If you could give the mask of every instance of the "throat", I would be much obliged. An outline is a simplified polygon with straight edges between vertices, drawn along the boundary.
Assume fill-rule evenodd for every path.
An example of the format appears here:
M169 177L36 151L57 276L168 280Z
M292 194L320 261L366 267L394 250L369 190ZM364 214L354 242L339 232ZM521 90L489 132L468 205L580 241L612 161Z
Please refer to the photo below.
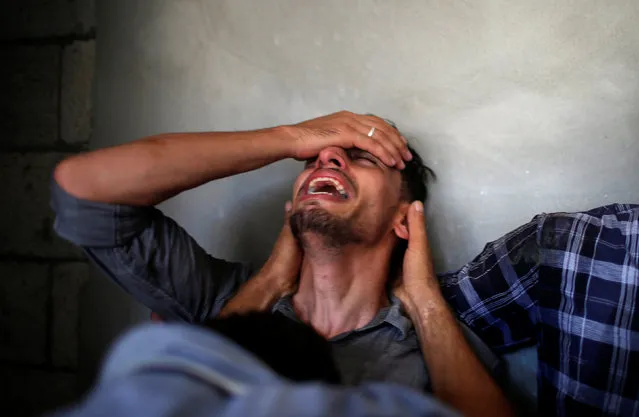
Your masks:
M343 333L364 327L374 318L381 308L387 306L389 302L385 287L388 276L388 261L370 249L366 251L368 256L357 256L352 250L345 249L339 255L335 255L330 262L305 256L301 269L299 289L292 299L295 312L301 320L311 325L327 339Z

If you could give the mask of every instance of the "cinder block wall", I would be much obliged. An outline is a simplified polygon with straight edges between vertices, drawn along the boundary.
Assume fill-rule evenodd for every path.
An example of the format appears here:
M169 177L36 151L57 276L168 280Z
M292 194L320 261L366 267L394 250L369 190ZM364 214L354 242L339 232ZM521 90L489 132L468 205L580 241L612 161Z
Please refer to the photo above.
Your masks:
M92 132L92 91L94 72L95 43L94 2L90 0L4 0L0 6L0 52L3 63L0 67L0 371L1 399L0 414L7 416L33 415L66 403L77 396L79 301L83 286L88 277L88 265L78 250L57 237L52 230L53 215L49 205L49 184L53 166L64 157L87 148Z

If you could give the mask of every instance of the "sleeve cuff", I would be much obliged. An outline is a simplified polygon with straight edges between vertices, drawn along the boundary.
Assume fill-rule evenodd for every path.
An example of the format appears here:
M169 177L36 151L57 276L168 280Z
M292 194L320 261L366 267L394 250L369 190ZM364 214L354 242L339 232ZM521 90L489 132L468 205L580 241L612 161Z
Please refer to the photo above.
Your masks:
M150 225L151 220L157 209L150 207L137 207L89 201L72 196L60 187L55 180L51 180L51 205L55 214L54 229L59 236L77 245L84 247L112 247L125 244Z

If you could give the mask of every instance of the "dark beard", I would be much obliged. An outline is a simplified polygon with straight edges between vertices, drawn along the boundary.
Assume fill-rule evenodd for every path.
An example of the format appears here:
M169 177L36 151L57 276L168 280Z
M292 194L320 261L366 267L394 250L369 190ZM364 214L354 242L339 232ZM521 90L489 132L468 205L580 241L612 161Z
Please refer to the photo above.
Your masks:
M363 241L361 230L354 226L351 221L340 218L321 208L312 208L314 209L300 211L293 213L290 218L290 226L293 234L303 247L306 247L305 234L312 233L322 238L324 242L325 247L333 249L340 248L348 244L359 243Z

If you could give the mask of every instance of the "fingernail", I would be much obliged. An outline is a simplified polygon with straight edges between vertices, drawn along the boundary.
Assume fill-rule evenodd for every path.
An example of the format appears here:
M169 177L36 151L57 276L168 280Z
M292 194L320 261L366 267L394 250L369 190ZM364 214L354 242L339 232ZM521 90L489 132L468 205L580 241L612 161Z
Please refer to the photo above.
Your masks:
M414 204L415 210L420 213L424 211L424 207L422 202L420 201L416 201Z
M285 205L285 211L288 212L292 209L292 203L289 201L287 201Z
M409 161L413 159L413 157L412 153L408 150L406 150L405 153L405 158Z
M396 165L396 161L392 158L391 157L390 164L391 166L395 166Z

